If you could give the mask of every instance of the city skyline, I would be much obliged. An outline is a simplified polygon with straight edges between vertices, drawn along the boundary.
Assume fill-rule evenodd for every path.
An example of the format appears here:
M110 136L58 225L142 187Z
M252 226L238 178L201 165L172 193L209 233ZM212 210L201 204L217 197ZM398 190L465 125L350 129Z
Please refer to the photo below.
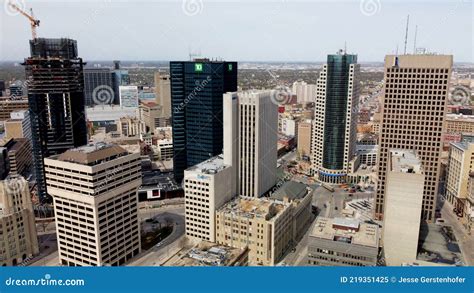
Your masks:
M453 54L458 62L474 62L471 46L451 46L472 39L472 1L437 1L428 5L423 0L414 3L372 0L327 2L319 1L312 3L304 1L258 1L251 4L247 1L215 3L215 2L186 0L182 1L150 1L140 2L140 7L132 6L132 2L112 1L97 1L73 2L66 5L61 1L41 1L37 2L19 1L21 7L34 9L35 16L42 21L37 33L41 37L70 37L80 42L79 53L86 60L120 59L125 60L186 60L190 53L199 53L203 56L241 61L278 61L321 62L326 55L346 46L348 53L357 53L361 62L381 62L386 54L398 53L403 53L407 14L411 15L406 53L413 53L415 29L417 25L417 46L442 54ZM0 47L0 61L11 61L22 60L27 53L25 49L15 45L31 39L29 27L23 18L9 8L1 10L0 33L5 40ZM294 46L299 39L304 46ZM351 20L349 31L346 20ZM50 9L49 4L54 4L54 10Z

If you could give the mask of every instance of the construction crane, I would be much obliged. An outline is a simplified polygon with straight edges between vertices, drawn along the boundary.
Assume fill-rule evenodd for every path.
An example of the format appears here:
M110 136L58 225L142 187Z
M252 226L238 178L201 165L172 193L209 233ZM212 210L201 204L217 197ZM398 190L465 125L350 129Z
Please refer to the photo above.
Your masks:
M11 7L27 18L30 22L32 34L32 38L35 39L36 39L37 35L36 32L36 28L39 27L40 23L40 20L36 19L33 14L33 10L31 8L29 14L23 10L17 5L11 2L8 2L9 6Z

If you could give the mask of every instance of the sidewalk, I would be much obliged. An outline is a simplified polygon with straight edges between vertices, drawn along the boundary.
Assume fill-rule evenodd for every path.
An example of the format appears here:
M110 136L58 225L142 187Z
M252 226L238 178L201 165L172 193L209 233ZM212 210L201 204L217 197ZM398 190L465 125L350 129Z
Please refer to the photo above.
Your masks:
M442 204L441 213L442 218L445 219L446 223L452 226L454 232L461 250L465 263L465 265L472 266L474 265L474 235L468 235L467 231L462 225L458 218L453 212L453 206L445 199Z

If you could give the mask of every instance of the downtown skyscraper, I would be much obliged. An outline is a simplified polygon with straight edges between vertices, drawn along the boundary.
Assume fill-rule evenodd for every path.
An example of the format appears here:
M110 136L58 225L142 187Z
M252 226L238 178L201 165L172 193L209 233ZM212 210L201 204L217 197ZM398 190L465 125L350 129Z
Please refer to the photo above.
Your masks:
M233 195L252 197L261 197L274 186L277 180L277 150L278 132L277 128L278 122L278 107L274 99L275 91L245 91L233 93L225 93L224 98L224 163L233 167L232 190Z
M68 38L54 39L37 38L30 41L31 57L25 59L24 63L28 87L28 99L31 123L33 156L39 198L42 202L50 200L46 189L44 163L44 158L56 154L62 153L69 149L87 144L87 134L84 104L84 87L83 68L84 62L78 57L77 42Z
M317 86L315 110L315 116L312 137L312 167L313 173L320 181L333 184L339 184L345 181L348 172L350 161L355 157L355 149L357 130L357 108L359 100L359 82L358 78L360 67L357 63L357 55L351 55L339 50L338 54L328 55L327 62L323 67L317 82Z
M435 212L440 172L440 158L442 150L442 138L453 59L451 55L389 55L385 57L384 90L380 142L378 161L378 178L375 208L375 218L383 219L385 200L387 174L390 151L392 149L403 149L416 151L424 168L425 178L422 207L422 219L432 221L435 216Z
M237 62L211 61L207 59L196 59L192 61L176 61L170 62L171 99L174 155L173 162L175 179L178 183L182 181L185 169L198 164L212 157L222 153L223 147L223 93L237 91Z

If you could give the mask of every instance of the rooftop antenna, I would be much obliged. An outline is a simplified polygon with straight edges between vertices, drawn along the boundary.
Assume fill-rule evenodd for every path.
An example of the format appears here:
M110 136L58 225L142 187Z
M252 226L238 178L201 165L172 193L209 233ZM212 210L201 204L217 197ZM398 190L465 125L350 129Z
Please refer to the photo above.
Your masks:
M397 43L396 50L396 54L398 57L398 53L399 49L398 51L399 47L399 46Z
M404 51L404 55L406 54L407 44L408 35L409 23L409 15L407 16L406 31L405 36Z
M418 28L417 24L415 28L414 43L413 54L416 54L416 49L417 33L417 26Z
M345 40L344 47L344 54L347 54L347 43Z

